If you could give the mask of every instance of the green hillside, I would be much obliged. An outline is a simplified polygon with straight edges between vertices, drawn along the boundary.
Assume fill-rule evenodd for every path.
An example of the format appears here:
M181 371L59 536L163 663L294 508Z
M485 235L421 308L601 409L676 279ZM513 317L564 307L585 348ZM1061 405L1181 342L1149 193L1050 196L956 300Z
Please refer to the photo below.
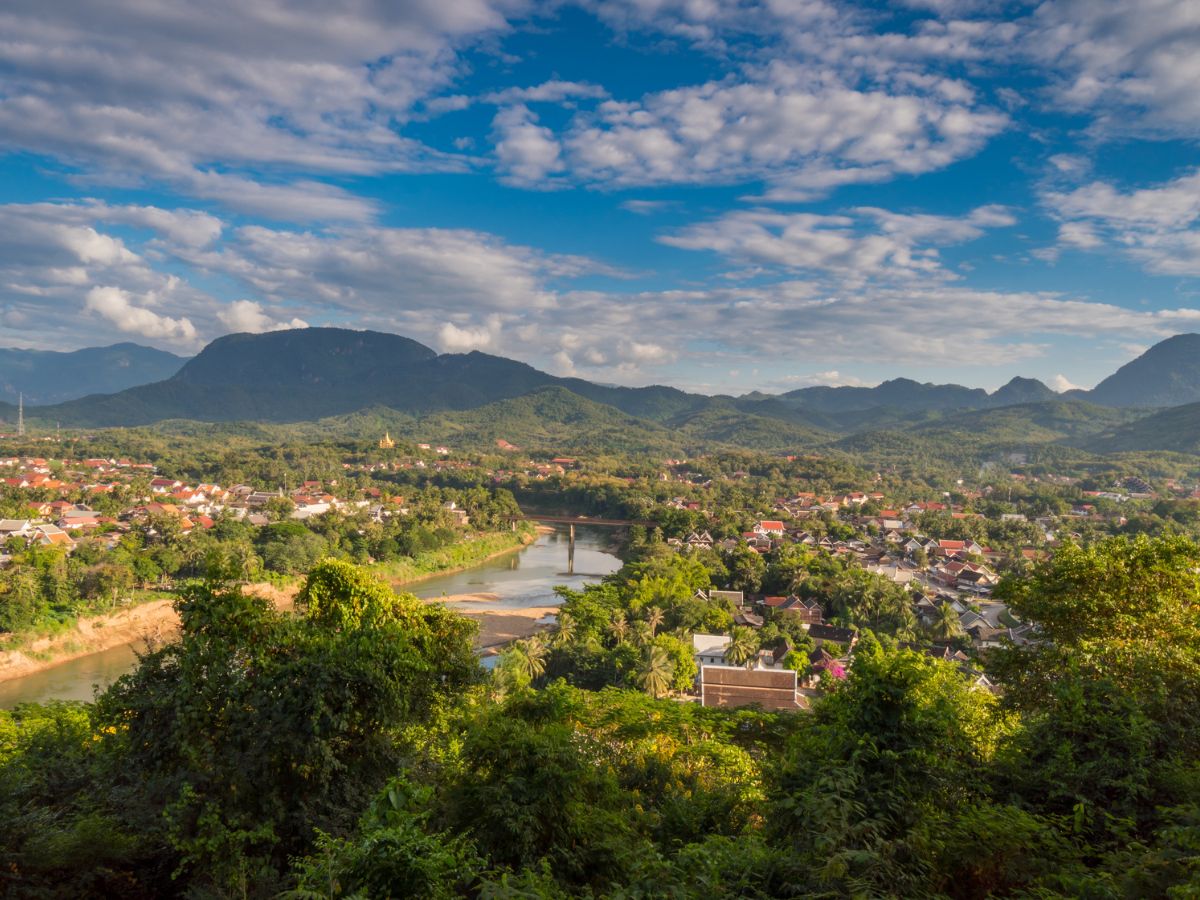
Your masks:
M397 426L392 435L419 441L494 448L497 440L504 440L525 450L539 449L567 452L590 450L594 452L614 451L657 454L677 451L682 443L677 434L656 424L627 415L612 407L589 400L559 386L547 386L517 398L502 400L471 410L430 414Z
M702 408L679 416L669 422L672 427L698 441L723 443L749 449L776 451L793 451L811 449L826 443L833 437L827 432L808 426L744 412L736 408L730 401L712 400Z
M1000 443L1025 443L1074 442L1142 416L1141 412L1101 407L1079 401L1057 400L945 415L941 419L912 428L912 433L926 437L968 441L978 444Z
M1109 453L1147 451L1163 451L1194 454L1200 454L1200 402L1167 409L1098 434L1084 445L1096 452Z

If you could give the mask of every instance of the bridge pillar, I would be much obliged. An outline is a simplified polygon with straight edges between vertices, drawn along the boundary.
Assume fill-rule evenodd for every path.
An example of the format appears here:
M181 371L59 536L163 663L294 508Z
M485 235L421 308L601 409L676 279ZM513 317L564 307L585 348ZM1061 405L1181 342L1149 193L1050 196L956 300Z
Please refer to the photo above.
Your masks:
M568 567L567 574L574 575L575 537L575 524L570 522L569 527Z

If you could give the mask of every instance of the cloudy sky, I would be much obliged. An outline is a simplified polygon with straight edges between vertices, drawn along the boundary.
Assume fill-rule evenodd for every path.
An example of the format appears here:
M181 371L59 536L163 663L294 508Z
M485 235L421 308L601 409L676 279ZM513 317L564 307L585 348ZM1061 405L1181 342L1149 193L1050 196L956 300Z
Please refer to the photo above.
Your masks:
M869 383L897 375L994 387L1020 372L1059 387L1091 384L1159 339L1200 328L1200 4L1193 0L926 0L859 4L820 0L124 0L7 0L0 9L0 345L64 350L130 340L190 355L220 333L327 324L400 332L448 353L479 349L607 383L666 383L715 392Z

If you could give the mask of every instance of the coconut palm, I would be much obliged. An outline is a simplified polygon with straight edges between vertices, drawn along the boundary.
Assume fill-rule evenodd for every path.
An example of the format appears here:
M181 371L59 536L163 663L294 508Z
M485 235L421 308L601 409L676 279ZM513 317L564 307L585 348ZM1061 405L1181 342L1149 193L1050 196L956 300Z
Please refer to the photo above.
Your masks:
M752 629L742 626L734 626L730 632L730 640L725 650L725 660L733 665L748 665L755 657L759 648L758 636Z
M636 643L642 646L649 646L653 641L654 636L652 627L646 621L634 622L633 629L633 636Z
M915 641L918 635L919 623L911 608L905 607L896 616L895 636L897 640L909 642Z
M557 617L557 628L554 638L554 644L557 646L565 646L571 642L576 632L576 625L575 621L568 611L560 611Z
M948 640L960 634L963 629L958 614L950 603L943 603L938 608L930 629L934 637L939 639Z
M656 698L663 696L670 690L674 669L669 655L664 648L656 646L647 647L647 652L640 678L642 686L647 693Z
M519 671L532 680L545 673L546 649L545 643L540 636L536 635L527 640L515 642L514 648L517 654L514 661Z
M628 635L629 631L628 623L623 612L617 612L609 626L609 631L618 646L622 644Z
M658 629L664 621L665 615L661 608L654 606L647 609L646 622L650 627L652 636L656 634Z

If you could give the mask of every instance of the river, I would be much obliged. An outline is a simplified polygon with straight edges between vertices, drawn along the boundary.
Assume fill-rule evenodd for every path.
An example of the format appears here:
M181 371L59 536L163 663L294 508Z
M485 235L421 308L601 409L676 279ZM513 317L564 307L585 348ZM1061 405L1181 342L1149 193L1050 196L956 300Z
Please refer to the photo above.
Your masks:
M558 604L553 589L557 584L577 588L619 568L621 564L610 548L611 528L576 526L575 576L566 576L568 539L565 527L540 535L536 542L518 551L490 559L479 565L456 573L427 579L399 589L424 598L475 593L492 593L500 598L494 602L463 604L473 609L517 609ZM0 710L23 702L45 703L51 700L92 700L96 686L103 689L136 666L136 652L141 644L121 646L82 657L24 677L0 683Z
M435 577L398 588L424 598L484 593L496 594L499 599L485 604L477 603L461 604L474 609L519 609L537 606L557 605L558 599L552 589L558 585L578 588L620 568L621 562L613 553L609 543L613 533L611 528L576 526L575 575L567 575L568 537L565 525L552 532L540 535L537 541L520 551L496 557L472 568L447 575Z

